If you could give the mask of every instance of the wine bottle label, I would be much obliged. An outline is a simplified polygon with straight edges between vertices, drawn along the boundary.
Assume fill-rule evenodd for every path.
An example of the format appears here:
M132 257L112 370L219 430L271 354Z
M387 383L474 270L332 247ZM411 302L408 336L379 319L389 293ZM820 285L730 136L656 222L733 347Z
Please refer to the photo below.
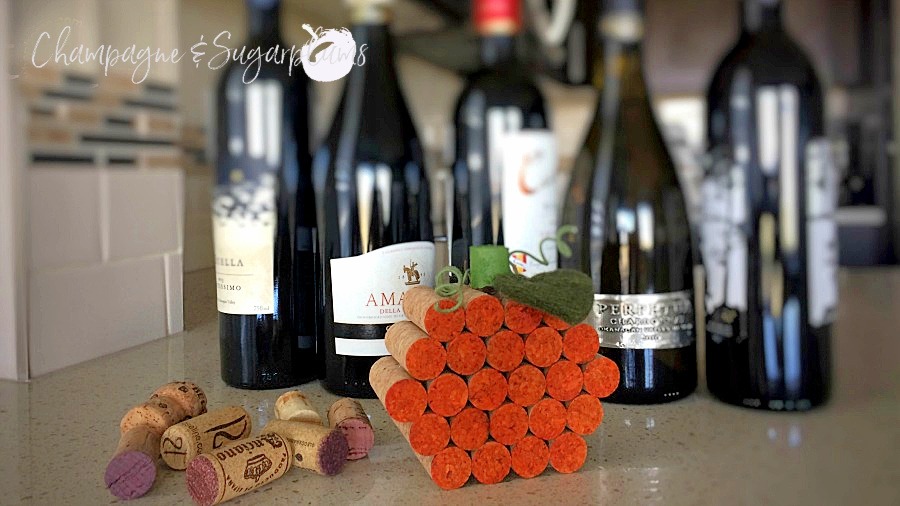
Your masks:
M556 270L558 262L556 245L550 242L541 251L541 240L555 236L558 221L557 160L556 141L551 131L534 129L518 131L506 134L503 145L502 200L502 223L504 244L513 252L512 259L519 273L529 277L539 273ZM528 252L537 258L516 251ZM548 265L542 265L541 260L545 260Z
M611 348L647 349L667 349L687 347L695 341L692 293L689 289L683 291L655 294L621 295L595 294L592 318L600 337L600 346Z
M403 298L406 291L418 285L434 286L434 243L426 241L418 241L387 246L358 256L330 260L334 322L344 324L390 324L406 319L402 309ZM356 339L336 338L336 353L340 355L365 356L379 356L388 355L383 339Z
M809 307L808 317L810 325L818 327L832 323L836 312L838 299L838 254L837 249L838 241L835 214L837 201L838 173L833 164L831 147L827 139L816 139L808 144L806 154L807 276Z
M273 174L263 174L257 179L218 187L213 201L213 226L217 303L218 312L240 315L269 314L274 313L274 244L277 218L275 201L276 197L276 180ZM243 172L235 169L232 180L243 180Z

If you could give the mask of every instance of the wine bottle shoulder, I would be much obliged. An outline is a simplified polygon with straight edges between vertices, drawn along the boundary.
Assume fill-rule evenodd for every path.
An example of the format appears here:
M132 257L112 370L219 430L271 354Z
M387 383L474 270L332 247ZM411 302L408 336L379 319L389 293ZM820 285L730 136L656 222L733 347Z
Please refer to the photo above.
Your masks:
M456 116L458 121L462 118L462 114L467 114L473 111L484 113L491 107L518 107L524 111L538 113L544 118L546 108L544 98L540 90L532 79L526 75L519 73L507 73L494 69L486 69L475 73L469 76L456 104Z
M742 36L734 47L724 56L714 72L710 88L710 94L720 94L722 90L728 90L739 75L749 75L753 86L762 86L786 84L792 84L820 95L820 86L814 66L802 48L783 31L770 34L748 35Z

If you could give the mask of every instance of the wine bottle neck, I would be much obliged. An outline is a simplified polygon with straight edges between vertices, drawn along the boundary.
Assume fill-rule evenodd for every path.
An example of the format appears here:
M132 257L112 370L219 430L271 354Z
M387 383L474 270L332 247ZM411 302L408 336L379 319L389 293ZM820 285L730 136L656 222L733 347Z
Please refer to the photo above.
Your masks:
M361 76L373 86L382 88L399 86L394 60L393 39L386 24L376 22L374 23L362 23L352 25L351 30L358 52L365 58L365 63L354 69L350 76Z
M745 33L756 33L764 31L774 31L781 30L782 26L782 6L780 0L744 0L742 3L742 28Z
M479 39L481 64L485 67L495 67L504 66L515 62L516 57L515 50L515 37L512 35L482 35Z
M251 40L270 42L280 40L280 0L248 0L247 5L248 27L249 36Z

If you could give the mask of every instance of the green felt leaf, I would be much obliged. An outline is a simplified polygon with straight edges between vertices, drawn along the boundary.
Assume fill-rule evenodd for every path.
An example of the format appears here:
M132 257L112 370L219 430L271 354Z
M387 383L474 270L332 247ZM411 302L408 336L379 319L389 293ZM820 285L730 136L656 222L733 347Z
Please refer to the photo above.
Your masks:
M560 269L555 271L542 273L531 278L511 273L497 274L493 281L494 288L507 298L538 309L557 317L572 325L582 322L588 316L593 304L593 290L591 278L582 272L570 269Z

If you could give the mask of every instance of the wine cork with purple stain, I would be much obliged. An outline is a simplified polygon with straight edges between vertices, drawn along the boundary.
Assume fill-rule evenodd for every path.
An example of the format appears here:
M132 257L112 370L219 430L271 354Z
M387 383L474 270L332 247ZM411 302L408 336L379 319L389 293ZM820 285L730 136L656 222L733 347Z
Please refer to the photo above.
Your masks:
M249 415L245 409L239 406L231 406L212 411L183 421L168 428L161 437L160 452L163 460L171 468L177 470L184 470L192 459L201 454L212 452L235 441L249 437L252 427L252 423Z
M245 494L283 476L291 467L293 448L291 442L276 433L267 433L257 437L239 441L222 447L210 453L202 454L191 460L186 469L185 478L189 493L196 503L201 506L211 506Z
M327 413L327 418L329 427L340 429L347 440L349 448L348 460L356 460L366 457L374 445L374 432L369 419L361 404L357 400L349 398L342 398L332 404Z
M296 421L272 420L261 430L262 434L275 433L289 441L293 447L292 464L296 467L311 470L319 474L330 476L339 473L344 467L349 450L347 441L343 434L340 430L328 428L320 424Z
M320 415L306 395L299 391L293 390L285 393L278 397L274 407L276 419L281 420L299 421L318 424L322 425L322 420Z

